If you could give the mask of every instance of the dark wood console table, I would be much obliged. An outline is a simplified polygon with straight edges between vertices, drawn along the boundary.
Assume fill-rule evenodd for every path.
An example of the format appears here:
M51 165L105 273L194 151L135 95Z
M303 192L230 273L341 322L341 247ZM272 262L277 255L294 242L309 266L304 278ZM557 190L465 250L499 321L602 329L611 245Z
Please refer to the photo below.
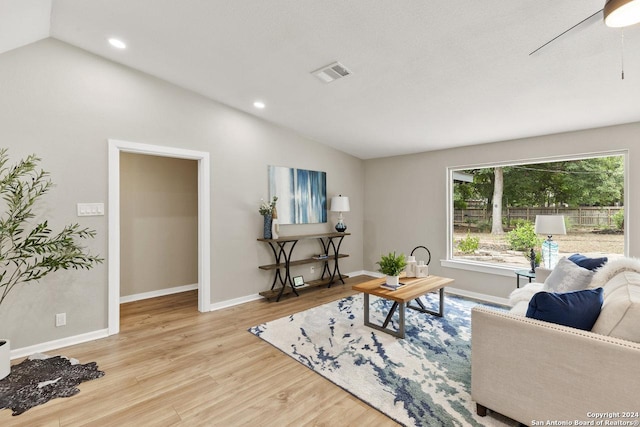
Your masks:
M258 267L263 270L276 270L274 279L270 290L259 293L266 298L275 298L278 302L283 294L294 293L297 297L299 288L293 287L293 282L289 267L320 262L324 263L321 279L307 282L305 288L332 284L339 280L344 284L344 279L349 276L342 275L339 269L339 259L350 255L339 253L340 246L345 236L351 233L330 232L326 233L292 236L282 236L277 239L267 239L259 238L258 241L268 243L272 251L275 263ZM298 241L307 239L318 239L322 246L323 252L328 257L324 258L308 258L296 260L292 260L292 253ZM333 261L333 270L329 265L329 261ZM275 288L277 284L281 284L279 288Z

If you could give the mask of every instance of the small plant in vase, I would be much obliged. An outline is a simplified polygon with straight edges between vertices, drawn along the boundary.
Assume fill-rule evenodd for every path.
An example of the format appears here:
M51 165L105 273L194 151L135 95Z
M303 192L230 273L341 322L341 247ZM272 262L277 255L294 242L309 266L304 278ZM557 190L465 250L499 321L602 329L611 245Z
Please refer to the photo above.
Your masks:
M377 263L380 267L378 271L386 275L386 284L391 287L399 287L399 276L404 270L407 264L406 258L404 254L396 255L396 251L387 255L382 255L380 259Z

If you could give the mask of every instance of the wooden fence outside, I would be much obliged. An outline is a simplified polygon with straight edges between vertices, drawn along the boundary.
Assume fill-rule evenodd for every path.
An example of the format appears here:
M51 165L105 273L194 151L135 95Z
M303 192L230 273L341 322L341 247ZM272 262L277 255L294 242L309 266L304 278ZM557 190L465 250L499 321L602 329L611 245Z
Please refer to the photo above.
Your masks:
M625 208L612 206L613 207L591 207L569 208L550 208L530 207L508 208L503 209L503 216L506 220L505 223L509 225L511 221L518 219L534 222L536 215L564 215L568 217L572 226L585 227L616 227L612 216ZM491 221L491 215L486 208L473 208L469 209L454 209L454 225L468 225Z

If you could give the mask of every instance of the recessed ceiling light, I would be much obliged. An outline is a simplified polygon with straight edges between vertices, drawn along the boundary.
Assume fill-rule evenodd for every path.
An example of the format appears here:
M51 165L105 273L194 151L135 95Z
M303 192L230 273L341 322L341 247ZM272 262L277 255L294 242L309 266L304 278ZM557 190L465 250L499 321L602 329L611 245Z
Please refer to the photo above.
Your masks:
M126 48L126 44L122 41L118 39L114 38L109 38L108 41L113 47L120 49L124 49Z
M255 108L262 109L266 108L265 107L265 103L261 101L255 101L253 104Z

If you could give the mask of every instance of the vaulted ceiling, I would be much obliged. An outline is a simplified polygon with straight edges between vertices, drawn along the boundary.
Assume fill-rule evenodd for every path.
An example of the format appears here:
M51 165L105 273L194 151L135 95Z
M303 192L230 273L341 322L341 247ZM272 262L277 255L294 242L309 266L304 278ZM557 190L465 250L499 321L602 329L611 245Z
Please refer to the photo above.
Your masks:
M381 157L640 121L640 24L624 30L624 81L621 77L621 31L606 27L598 15L531 56L529 52L603 7L605 0L458 0L436 1L413 0L0 0L0 53L49 36L175 84L277 124L361 158ZM337 60L353 73L349 76L326 84L310 73ZM127 42L127 49L117 51L106 42L112 36ZM255 100L262 100L267 106L259 111L252 105Z

